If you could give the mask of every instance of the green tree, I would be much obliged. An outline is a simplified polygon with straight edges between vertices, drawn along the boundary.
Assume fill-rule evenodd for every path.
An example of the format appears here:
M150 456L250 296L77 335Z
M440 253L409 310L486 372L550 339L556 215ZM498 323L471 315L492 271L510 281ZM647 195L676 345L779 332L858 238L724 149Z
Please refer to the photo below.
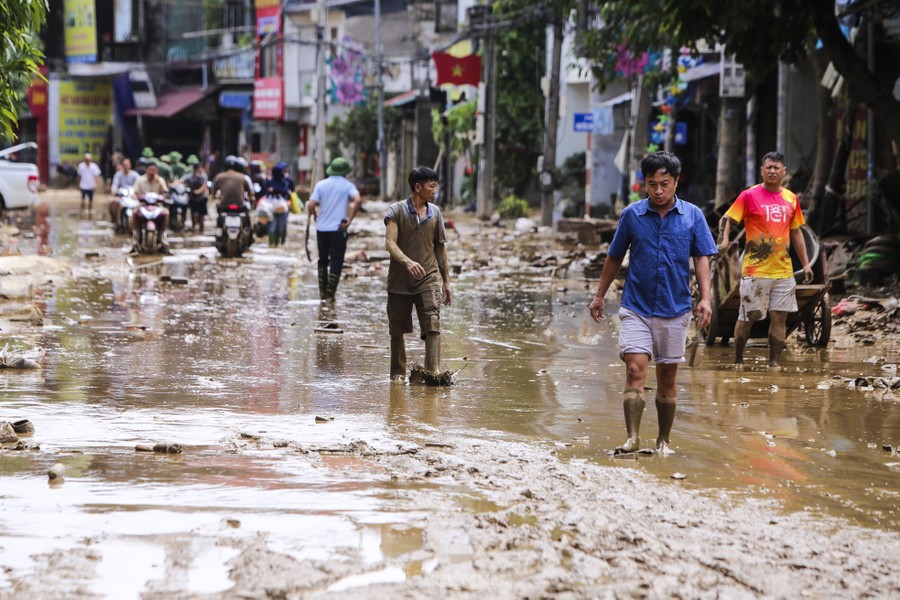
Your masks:
M356 166L357 176L370 177L378 163L377 141L377 93L368 95L365 101L351 108L342 119L336 116L328 126L328 138L327 146L332 157L345 156L349 151L351 160ZM400 114L394 107L384 107L385 123L385 143L390 146L396 144L399 134Z
M496 65L497 98L495 164L504 167L495 171L499 195L506 195L507 191L522 196L533 179L537 158L542 152L544 97L541 92L540 81L544 73L544 57L546 46L545 30L534 21L529 21L521 25L498 30L496 48ZM534 5L526 0L497 0L493 5L496 18L501 21L507 15L520 15L524 8Z
M806 57L816 38L821 40L823 53L845 79L850 94L868 106L882 122L885 131L894 142L900 144L900 102L887 91L897 76L897 60L884 60L872 71L839 29L834 0L755 0L751 2L732 3L701 0L611 0L603 3L599 13L603 26L583 32L583 40L594 60L595 72L602 86L615 77L614 67L618 50L622 44L637 51L670 47L696 47L698 42L723 43L745 68L751 78L759 79L780 61L793 64ZM866 18L877 18L875 2Z
M0 5L0 138L6 141L12 140L17 123L23 90L30 84L44 58L38 38L38 33L46 20L47 5L45 0L4 0Z

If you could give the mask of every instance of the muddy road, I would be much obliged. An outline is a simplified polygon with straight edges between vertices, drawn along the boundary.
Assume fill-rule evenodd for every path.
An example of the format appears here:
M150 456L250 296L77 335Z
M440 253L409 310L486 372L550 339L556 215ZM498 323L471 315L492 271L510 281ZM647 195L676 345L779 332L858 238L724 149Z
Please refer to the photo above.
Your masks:
M883 448L900 446L900 393L852 390L834 377L883 376L900 358L900 341L891 335L863 347L840 335L827 349L812 350L792 337L780 373L764 369L765 349L750 343L748 368L731 370L731 348L700 348L696 365L680 372L679 409L672 437L674 456L622 460L606 455L624 437L620 393L624 373L616 353L616 319L594 324L584 308L594 289L574 265L562 270L551 254L572 252L545 235L498 230L459 217L449 256L456 267L454 305L444 314L444 367L459 371L450 389L390 384L379 206L355 221L347 266L334 308L320 306L314 270L303 252L303 216L290 224L288 246L271 251L259 242L243 260L218 259L210 237L172 236L172 257L128 257L125 240L102 221L102 200L91 219L79 214L74 193L47 192L51 226L45 240L52 261L0 263L0 345L40 362L39 369L0 369L0 421L31 420L36 432L0 449L0 598L407 598L788 597L897 597L900 593L900 456ZM34 253L43 241L27 232L0 234L5 252ZM136 444L179 444L181 454L135 452ZM48 482L47 471L58 462L66 468L63 483ZM424 354L420 340L408 335L410 363ZM26 320L32 301L43 313L43 327ZM656 432L652 405L644 416L645 436ZM315 333L316 327L335 322L343 333Z

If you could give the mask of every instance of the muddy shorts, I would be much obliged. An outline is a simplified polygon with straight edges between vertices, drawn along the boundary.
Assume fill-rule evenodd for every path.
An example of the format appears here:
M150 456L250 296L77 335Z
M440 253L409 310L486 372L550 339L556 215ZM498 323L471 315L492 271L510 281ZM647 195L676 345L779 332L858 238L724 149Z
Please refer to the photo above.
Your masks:
M796 312L798 308L795 292L796 284L794 278L785 278L781 279L765 278L743 277L740 284L740 294L741 300L738 319L742 321L757 321L765 318L769 310L788 312Z
M618 315L621 322L619 336L620 358L624 359L624 354L646 354L658 364L676 364L684 362L685 347L691 318L691 312L672 318L646 317L620 306Z
M412 310L415 306L420 326L421 338L424 340L427 333L435 332L440 334L440 312L442 291L440 287L417 294L402 294L388 293L387 310L390 336L394 337L413 332Z

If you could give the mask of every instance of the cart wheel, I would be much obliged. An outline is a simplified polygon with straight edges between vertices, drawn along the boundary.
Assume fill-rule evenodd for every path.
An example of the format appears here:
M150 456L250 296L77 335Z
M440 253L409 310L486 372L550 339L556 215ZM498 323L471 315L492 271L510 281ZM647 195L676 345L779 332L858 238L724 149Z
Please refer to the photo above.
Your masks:
M808 319L804 323L804 330L807 341L810 345L818 347L823 347L827 345L830 339L832 323L832 315L827 294L819 302Z

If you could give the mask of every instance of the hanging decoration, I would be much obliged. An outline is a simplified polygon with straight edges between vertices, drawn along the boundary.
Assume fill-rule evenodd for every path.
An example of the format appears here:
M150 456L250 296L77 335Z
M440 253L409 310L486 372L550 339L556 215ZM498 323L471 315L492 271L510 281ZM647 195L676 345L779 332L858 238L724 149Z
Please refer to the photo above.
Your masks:
M354 106L362 103L366 99L367 93L365 85L366 56L362 45L353 41L350 36L345 36L335 50L334 54L326 60L329 68L330 92L332 102L336 102L348 106Z

